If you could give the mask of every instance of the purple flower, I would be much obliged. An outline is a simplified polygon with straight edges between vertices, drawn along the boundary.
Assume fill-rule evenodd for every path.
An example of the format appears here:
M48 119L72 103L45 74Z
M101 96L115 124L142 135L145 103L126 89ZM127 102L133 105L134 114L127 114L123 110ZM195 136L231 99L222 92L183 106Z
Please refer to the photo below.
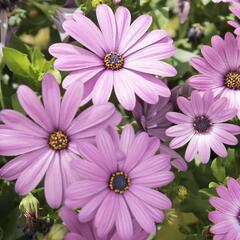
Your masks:
M73 161L72 166L79 174L80 180L69 186L66 193L66 206L72 208L81 208L78 218L82 222L86 222L93 220L99 236L102 237L107 235L115 228L118 235L124 239L131 239L133 236L133 221L136 221L143 229L148 234L154 233L156 229L155 222L162 222L164 217L163 210L171 208L171 201L162 193L154 189L168 184L174 179L174 175L170 170L171 167L168 155L154 155L159 148L159 140L155 138L151 138L144 132L135 135L132 126L126 125L120 137L116 131L111 131L101 130L96 137L96 147L89 143L78 147L83 160L81 161Z
M60 211L60 215L65 224L67 225L69 232L65 237L65 240L110 240L108 239L115 240L125 240L118 236L116 232L112 232L105 237L101 238L98 237L97 234L95 226L93 221L86 223L82 223L78 220L77 213L70 209L66 207L62 207ZM146 240L149 234L147 234L134 220L133 227L134 237L130 239L132 240Z
M142 101L137 101L136 105L133 111L133 115L135 119L140 125L150 136L154 136L158 138L163 141L169 140L169 136L168 138L165 133L166 129L172 125L172 123L167 120L165 116L167 112L172 111L173 111L173 108L171 103L168 98L166 98L160 97L158 103L153 105L152 104L148 104Z
M151 136L157 137L159 139L164 142L171 139L165 134L166 129L173 124L167 120L165 116L168 111L173 111L172 103L169 100L169 98L164 98L160 97L158 104L152 105L148 104L141 101L138 101L134 110L133 109L133 114L136 121L140 124L144 131L145 131ZM170 156L172 160L171 164L179 170L182 171L187 171L187 165L183 158L177 153L173 150L164 145L160 144L160 152Z
M180 23L183 24L185 23L188 17L191 7L191 0L180 0L178 1L179 9Z
M227 98L215 99L211 91L205 92L202 96L196 91L194 91L191 96L191 101L183 97L178 97L177 101L179 109L184 113L170 112L166 115L168 120L176 124L176 125L167 129L166 134L169 136L175 138L170 142L170 146L173 150L179 148L189 142L185 154L185 159L191 162L198 152L201 160L204 164L208 162L210 158L211 149L218 155L222 157L227 157L227 151L224 144L235 145L239 142L234 135L240 134L240 127L232 124L223 123L233 118L236 114L236 110L232 108L229 108Z
M151 16L147 15L143 15L139 17L130 25L131 21L131 16L129 10L123 7L118 7L115 16L110 7L104 4L99 4L96 10L96 13L100 29L89 19L83 15L78 13L73 14L73 19L64 22L63 27L67 34L82 44L86 49L69 44L59 43L50 46L49 51L52 55L56 57L55 66L58 70L72 72L63 80L63 86L66 88L74 82L80 80L84 83L85 89L83 104L93 98L93 104L98 104L107 102L111 95L113 87L118 100L126 110L133 110L136 102L136 94L143 100L148 103L153 104L157 103L159 96L170 97L170 91L165 83L155 77L155 75L164 76L175 76L176 72L175 68L161 60L171 57L175 52L175 48L172 41L164 30L155 30L149 33L146 33L152 22Z
M208 218L215 224L209 229L214 235L213 240L239 240L240 238L239 223L240 225L240 186L239 182L232 178L228 178L227 187L221 185L216 188L219 197L210 197L210 203L216 210L209 213Z
M68 39L68 35L64 30L62 26L63 22L67 20L68 19L72 19L72 17L73 13L78 12L79 14L83 14L83 12L78 8L65 8L59 7L57 11L56 12L55 16L53 18L54 23L57 28L58 32L59 30L59 36L60 34L61 41L66 41Z
M196 57L192 58L191 62L192 66L200 72L199 74L191 77L187 82L194 88L205 91L211 89L215 96L228 98L229 102L229 108L236 108L239 119L240 117L240 107L239 103L240 93L240 74L239 70L240 64L239 60L240 52L240 38L236 38L230 33L226 33L224 40L219 36L212 37L212 47L207 46L203 46L201 50L203 57Z
M120 115L110 103L91 107L87 109L74 118L79 107L83 93L83 85L79 82L74 83L66 92L61 101L60 89L55 79L51 74L46 74L42 82L42 87L43 105L33 91L26 86L19 86L17 93L18 99L21 105L27 114L31 119L18 112L11 110L3 110L0 114L0 119L4 124L0 126L0 154L6 156L18 156L0 169L0 175L3 179L10 180L16 180L15 191L21 195L25 195L34 189L45 176L44 183L45 196L48 203L52 208L57 208L61 205L65 191L66 186L79 178L71 171L70 162L73 159L79 159L76 149L76 144L80 145L84 141L90 140L95 136L95 132L99 129L111 125L115 126L120 120Z

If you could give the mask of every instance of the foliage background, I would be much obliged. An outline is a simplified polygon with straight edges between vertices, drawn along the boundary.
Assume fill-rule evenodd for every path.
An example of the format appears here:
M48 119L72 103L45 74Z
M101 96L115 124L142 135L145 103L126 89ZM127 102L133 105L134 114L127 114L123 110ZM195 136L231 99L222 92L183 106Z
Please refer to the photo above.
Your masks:
M50 1L32 0L25 0L11 14L9 22L14 33L3 52L4 56L0 66L0 77L1 81L0 102L1 109L10 108L23 112L17 100L15 92L18 84L25 84L31 87L40 94L40 83L44 72L52 72L60 82L65 75L53 69L53 60L48 52L48 46L55 42L60 42L59 35L52 21L52 17L58 7L63 5L65 1L57 0ZM189 170L185 173L176 173L176 180L164 190L173 201L175 207L166 214L165 223L158 226L158 232L151 239L172 240L203 240L212 239L208 232L209 222L206 214L211 209L207 199L215 193L215 185L226 182L226 176L238 177L240 170L240 150L239 145L232 149L228 149L229 155L227 159L216 158L213 154L208 165L200 165L197 158L189 166ZM202 45L210 43L211 36L218 34L222 36L228 31L233 31L226 21L233 18L228 9L227 4L215 4L208 0L193 0L188 19L182 26L179 22L178 11L178 0L122 0L121 5L128 7L132 14L133 18L145 13L152 15L154 22L152 28L165 28L174 39L177 50L175 57L169 61L178 69L178 76L168 79L169 87L173 87L184 82L190 76L195 74L189 63L190 58L199 54ZM62 225L52 225L61 223L57 210L50 209L45 202L42 185L31 193L39 200L38 221L34 230L29 229L25 217L19 209L19 205L22 199L14 191L14 183L0 180L0 240L29 239L63 239L64 229ZM85 1L77 0L77 4L89 18L95 19L95 10L90 0ZM201 31L200 37L193 34L189 35L189 31L197 26ZM127 121L132 122L131 113L124 113ZM1 156L0 161L0 166L10 159ZM115 9L117 7L109 1L105 1Z

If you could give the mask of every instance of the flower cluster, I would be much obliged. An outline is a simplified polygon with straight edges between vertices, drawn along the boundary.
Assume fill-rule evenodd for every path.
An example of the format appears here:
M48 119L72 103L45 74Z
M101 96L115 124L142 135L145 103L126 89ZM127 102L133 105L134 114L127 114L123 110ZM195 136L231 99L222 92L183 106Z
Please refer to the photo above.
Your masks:
M211 38L211 46L205 45L201 47L201 56L194 56L189 63L198 73L189 77L185 83L170 90L169 78L176 77L177 73L174 56L177 52L173 40L166 30L156 29L149 31L152 25L152 17L146 13L133 20L129 9L119 5L124 1L111 1L116 11L99 0L94 6L97 24L93 21L81 10L77 9L74 1L67 1L65 5L57 10L53 20L63 42L51 44L48 52L54 57L53 61L41 63L41 67L54 62L53 67L41 75L41 84L34 85L34 89L22 84L18 88L16 93L21 112L4 108L0 113L0 156L13 157L0 168L0 177L7 181L15 181L15 192L21 196L28 195L22 204L35 197L31 193L43 185L45 200L52 209L59 209L59 216L68 229L65 240L145 240L157 231L157 225L163 224L165 215L170 216L175 211L170 208L177 206L188 197L186 180L173 180L178 176L193 176L188 171L187 163L195 160L196 164L212 164L211 169L229 155L230 147L236 149L240 132L240 57L240 25L232 20L228 23L235 28L234 34L227 31L223 38L217 35ZM225 178L217 176L218 183L216 189L219 197L211 197L209 203L218 210L208 213L209 220L215 224L209 228L214 240L240 240L240 183L231 177L227 177L227 187L223 186ZM19 1L0 1L1 44L5 46L6 40L8 15ZM180 24L184 24L191 9L191 0L179 1ZM222 2L231 2L230 11L240 19L240 6L238 1L228 0ZM19 69L24 72L30 69L29 75L39 73L34 65ZM65 72L61 88L57 77L61 71ZM38 204L35 205L34 219L38 218ZM33 62L37 62L35 55L42 55L34 51ZM25 62L28 57L28 53L23 55ZM177 189L184 189L181 195ZM29 216L25 209L24 216Z

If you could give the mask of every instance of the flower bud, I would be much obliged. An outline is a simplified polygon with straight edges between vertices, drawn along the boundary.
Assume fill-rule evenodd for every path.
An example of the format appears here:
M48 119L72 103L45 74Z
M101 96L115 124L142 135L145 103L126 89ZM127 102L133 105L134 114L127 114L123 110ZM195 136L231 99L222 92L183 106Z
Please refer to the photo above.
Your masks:
M51 228L49 232L46 236L45 239L48 240L63 240L66 233L67 233L67 229L64 225L60 224L54 224Z

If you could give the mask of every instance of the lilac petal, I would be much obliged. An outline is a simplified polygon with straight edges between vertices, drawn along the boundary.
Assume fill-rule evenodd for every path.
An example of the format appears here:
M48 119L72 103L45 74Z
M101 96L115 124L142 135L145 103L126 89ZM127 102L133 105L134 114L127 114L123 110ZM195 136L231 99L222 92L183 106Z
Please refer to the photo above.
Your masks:
M115 17L112 10L108 5L104 4L99 4L96 10L96 13L99 26L103 35L107 48L106 50L110 52L111 51L115 50L116 45L117 31Z
M103 157L103 163L109 170L109 171L113 172L117 170L117 163L116 154L115 156L116 149L113 141L109 134L108 134L106 130L100 130L96 136L96 142L100 153Z
M131 21L131 15L128 9L124 7L121 6L117 8L115 15L116 22L117 28L117 36L118 38L116 42L116 47L118 47L119 43L124 39L126 34L129 29Z
M97 229L97 234L98 232L99 237L103 237L107 235L111 230L113 227L115 223L119 207L118 204L118 197L115 192L110 191L105 198L98 209L95 217L95 221L94 222Z
M193 57L190 62L193 67L199 72L203 74L214 74L216 72L208 63L203 57Z
M60 111L61 98L60 89L58 84L56 80L52 74L46 74L42 82L42 89L43 101L46 112L50 118L55 129L56 128L57 128L59 123Z
M212 118L216 123L225 122L230 120L237 115L237 110L235 109L225 109L225 110L221 112L217 115L216 115L213 117Z
M63 58L73 56L79 56L79 58L83 58L87 56L92 57L96 57L93 53L88 50L85 49L71 44L65 43L55 43L49 47L49 53L53 56L57 58Z
M193 91L191 95L191 102L193 110L196 116L204 114L203 113L204 108L202 98L198 92L199 91Z
M224 234L229 232L232 228L232 226L233 222L228 220L229 221L223 221L218 223L211 227L211 232L214 234Z
M97 148L91 143L86 142L88 141L84 142L85 141L81 142L78 146L78 149L80 156L84 159L95 162L97 165L98 163L99 162L95 159L99 159L98 158L100 154Z
M177 158L172 161L171 162L172 166L174 167L180 171L184 172L187 171L187 167L188 169L186 162L181 158Z
M170 170L171 168L170 160L170 156L164 155L155 155L157 156L152 156L152 157L144 161L143 161L132 170L129 174L131 177L132 178L138 178L154 174L157 172L161 171Z
M124 197L131 212L134 217L139 224L146 232L151 234L155 232L156 231L156 227L154 222L147 209L142 202L129 191L127 192L125 192Z
M171 65L167 63L160 61L148 61L140 59L136 60L138 61L128 61L124 63L124 67L128 69L137 71L154 75L156 75L164 77L171 77L176 76L177 73L175 68Z
M65 205L70 208L77 208L82 207L82 199L87 199L85 198L91 197L91 198L95 196L106 189L107 188L107 184L102 182L98 182L87 180L82 180L80 181L72 183L68 188L67 187L66 194Z
M47 114L43 106L38 98L35 94L29 87L23 85L18 88L17 93L18 99L21 105L28 115L38 124L43 128L48 131L52 131L53 129L53 127Z
M63 198L63 191L62 176L60 164L60 156L58 152L56 152L48 169L45 176L44 185L44 191L47 202L51 208L59 208L62 202Z
M63 88L67 89L70 85L76 81L80 81L85 84L86 84L86 82L90 81L98 74L104 70L104 67L100 66L98 67L94 67L83 69L76 71L71 72L68 76L65 77L62 84L63 86Z
M188 135L193 134L195 133L193 127L193 125L189 123L182 123L184 124L180 124L173 126L169 127L166 131L167 132L165 132L167 136L172 137L179 137Z
M182 112L186 115L190 117L194 117L194 112L190 103L186 98L182 97L178 97L177 100L178 107L179 107Z
M116 96L118 100L123 107L128 110L133 110L136 104L136 99L135 94L131 86L132 85L129 85L128 81L125 81L126 77L124 73L126 72L124 71L116 71L118 72L114 73L114 88Z
M21 195L25 195L34 189L39 183L42 179L46 172L49 167L50 164L53 159L54 155L54 151L45 149L45 153L43 150L42 154L38 155L38 160L28 167L21 173L16 182L15 187L16 192Z
M233 200L230 194L228 189L224 186L222 185L220 185L216 187L217 194L221 197L219 198L221 198L229 202L232 202Z
M128 63L136 61L141 61L141 62L145 60L154 61L162 60L166 58L168 58L174 55L176 51L176 50L175 46L171 43L157 43L152 45L151 45L144 48L134 53L127 57L125 57L125 63Z
M171 208L172 204L168 197L167 197L163 194L162 193L143 186L138 185L134 185L130 187L130 190L136 197L140 199L147 204L152 205L150 206L155 207L163 210Z
M47 146L47 141L46 139L33 136L26 135L23 133L16 130L8 129L2 129L4 128L0 129L0 153L1 155L10 156L15 156L33 151L43 148Z
M113 87L114 77L114 71L110 70L105 70L99 77L99 78L96 83L93 90L93 103L96 104L102 104L107 103L111 95ZM104 95L103 93L104 91Z
M208 219L214 223L217 223L222 221L225 220L229 219L230 216L224 214L224 213L217 211L211 211L213 212L209 212L208 217Z
M161 171L161 172L151 175L135 179L132 180L133 185L134 184L138 184L147 187L152 188L156 188L168 185L170 183L174 180L174 175L172 172L168 171Z
M60 119L59 126L62 131L66 131L67 129L70 125L77 111L80 106L81 101L83 93L83 86L81 82L75 82L67 89L62 100L60 113L61 115Z
M68 134L71 135L80 134L76 137L81 138L87 138L95 136L98 130L102 129L100 128L105 128L109 125L110 126L115 126L119 124L121 120L121 115L116 110L113 104L111 103L107 103L105 104L92 106L80 113L78 117L75 118L67 131ZM74 135L73 138L74 140Z
M165 30L161 30L157 29L147 33L141 38L141 41L139 41L135 44L126 52L125 51L124 57L126 57L142 49L144 49L148 46L150 46L164 39L166 39L168 34L167 33Z
M152 22L152 17L148 15L143 15L139 17L131 24L131 25L125 36L125 38L120 42L119 49L118 49L120 53L124 53L125 52L135 44L146 32L150 26Z
M118 211L116 221L116 228L117 232L122 239L131 239L133 235L133 226L131 216L127 205L124 198L121 196L119 196L118 199Z
M147 149L149 141L149 137L148 137L147 133L143 132L138 135L137 135L132 144L132 145L131 149L130 149L123 167L123 170L130 172L142 159Z
M78 218L81 222L87 222L91 220L95 215L99 206L103 201L106 197L109 192L108 189L99 193L89 201L85 204L79 213Z
M82 15L82 16L78 15L74 15L75 20L68 20L63 23L63 27L66 32L67 33L72 37L78 41L87 48L93 52L100 57L104 57L103 42L104 42L102 34L95 24L88 18Z
M11 160L4 165L0 170L0 177L8 181L17 179L24 170L29 166L35 163L36 159L38 160L39 159L35 156L39 156L45 153L45 149L41 149L39 150L33 151L19 156Z
M189 134L189 135L177 137L172 140L171 141L169 145L172 149L176 149L181 147L191 140L191 138L195 135L193 134Z
M76 160L81 160L79 157L79 156L68 150L63 150L65 151L60 151L60 156L61 160L60 160L62 176L63 188L63 196L65 196L65 192L68 186L73 183L79 180L79 176L73 171L70 165L70 163L73 159Z
M227 131L216 127L212 130L214 131L214 135L217 135L218 136L218 140L222 142L223 143L230 145L236 145L238 142L238 140L234 135Z
M154 137L150 137L148 144L148 146L146 152L144 154L143 159L144 159L148 160L147 159L152 157L156 154L159 149L160 145L160 140L158 138Z
M194 135L190 141L188 145L185 153L185 157L186 161L190 162L190 160L191 162L196 155L198 150L199 135L198 137L198 135Z
M239 135L240 133L240 127L237 125L225 123L215 123L215 126L219 129L227 131L234 135Z
M95 56L84 56L83 60L77 55L73 55L71 56L66 56L63 58L59 58L55 60L54 65L55 68L61 71L76 71L93 67L97 67L98 68L103 66L103 61L94 55Z
M221 212L225 214L230 216L234 216L238 211L238 206L236 205L234 205L221 198L215 197L211 197L209 201L211 205Z
M25 133L25 134L34 136L39 137L48 137L48 132L46 131L38 125L36 124L28 118L26 117L22 114L16 111L12 110L5 109L0 112L0 120L5 123L6 127L13 129L18 130Z
M162 94L160 93L159 89L158 91L159 87L157 84L153 84L153 83L147 80L142 76L139 74L132 71L125 69L121 69L122 73L120 73L125 75L125 81L127 81L127 84L136 94L137 95L143 100L147 102L147 103L154 104L158 102L158 96Z
M150 206L152 205L145 204L143 201L143 203L148 210L150 214L154 221L154 222L158 223L162 223L164 219L164 215L163 211L155 207ZM144 233L143 231L143 235L145 235L146 235L146 233L144 234ZM143 240L146 240L144 237Z
M191 123L193 122L193 119L190 117L181 113L173 112L168 112L166 115L167 120L168 120L173 123L176 124Z
M240 188L239 188L240 186L238 182L234 179L232 178L228 178L227 184L228 186L229 192L232 197L233 201L234 201L239 204L240 194Z
M80 233L79 228L79 223L77 215L73 210L66 207L62 207L60 210L59 214L63 221L67 226L68 230L75 233Z
M200 158L202 163L207 164L210 158L211 152L209 142L207 136L206 137L204 136L200 136L198 143L198 147L197 147L198 149Z
M220 98L222 99L217 99L212 105L209 109L207 113L207 116L211 117L211 116L215 117L213 116L218 115L221 111L222 113L222 109L223 109L227 106L228 100L227 102L227 98Z
M126 154L128 153L131 147L134 140L135 135L133 127L129 124L126 124L124 128L121 135L120 142L120 147L122 151Z
M108 173L106 173L103 169L93 162L92 162L85 160L73 160L70 164L73 170L77 172L80 177L81 175L81 179L99 181L106 182L109 180L108 177ZM97 157L96 160L99 160L99 157Z
M65 237L64 236L64 240L88 240L86 238L79 234L75 233L67 233Z

